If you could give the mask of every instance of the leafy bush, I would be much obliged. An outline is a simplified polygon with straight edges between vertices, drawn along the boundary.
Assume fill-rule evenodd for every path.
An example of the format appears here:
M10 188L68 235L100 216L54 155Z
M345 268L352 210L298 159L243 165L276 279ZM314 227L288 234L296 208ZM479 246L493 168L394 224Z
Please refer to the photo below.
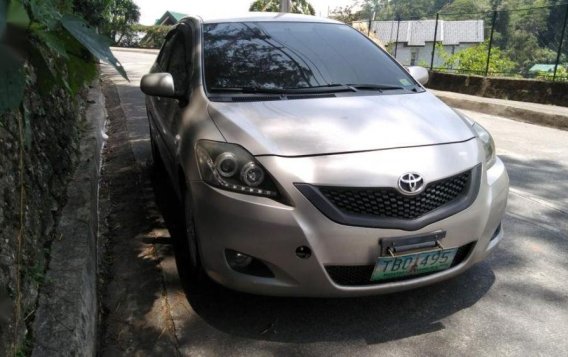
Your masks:
M88 81L92 80L96 75L96 65L93 56L114 66L123 77L127 78L126 72L110 50L108 39L98 34L82 19L71 12L72 6L67 0L9 0L4 6L0 5L0 85L0 114L9 110L17 108L21 102L25 83L24 64L29 63L34 67L38 78L39 88L43 93L48 93L55 84L59 84L73 95Z
M280 12L280 0L256 0L249 6L249 11L272 12ZM291 12L294 13L304 14L311 15L315 15L315 10L309 1L305 0L291 0Z
M0 172L0 218L3 222L0 235L4 244L1 255L8 257L0 262L0 299L3 305L12 307L11 312L3 315L0 330L0 356L29 355L31 351L29 325L33 316L41 276L36 273L45 266L44 248L51 239L54 208L60 208L65 190L64 183L73 166L73 157L79 134L78 118L84 103L77 94L86 84L97 76L96 58L109 62L126 77L125 71L112 54L108 46L109 40L99 35L75 14L73 4L79 0L0 0ZM112 0L80 0L85 3L103 2Z
M558 65L556 73L556 80L564 81L568 81L568 67L562 65ZM553 71L549 72L545 71L539 71L534 74L534 78L536 79L545 80L553 80L554 76L554 75Z
M138 22L140 15L139 7L131 0L104 0L109 3L106 8L107 18L103 23L101 27L101 32L113 41L113 45L127 44L136 39L136 35L132 30L132 25Z
M458 73L481 74L485 74L487 64L488 44L488 40L480 44L457 52L453 54L448 53L440 43L436 44L436 53L443 59L445 69L450 69ZM516 65L503 51L497 47L493 47L491 53L489 64L489 75L495 75L509 73L515 69Z
M139 42L137 47L146 48L152 48L156 49L161 47L164 41L167 34L172 28L171 26L167 26L159 25L153 26L133 25L132 28L134 32L141 33L145 34Z

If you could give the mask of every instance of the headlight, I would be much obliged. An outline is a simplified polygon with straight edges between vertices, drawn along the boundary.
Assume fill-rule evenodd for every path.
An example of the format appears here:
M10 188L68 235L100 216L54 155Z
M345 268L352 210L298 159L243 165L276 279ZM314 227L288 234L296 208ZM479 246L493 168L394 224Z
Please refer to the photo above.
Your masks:
M494 141L492 137L489 132L480 125L476 123L472 126L477 136L481 141L483 145L485 153L485 157L486 167L489 168L494 164L496 160L495 147Z
M207 183L215 187L227 190L246 194L276 198L280 195L273 181L253 156L244 149L238 145L204 140L201 140L197 145L196 152L201 178Z

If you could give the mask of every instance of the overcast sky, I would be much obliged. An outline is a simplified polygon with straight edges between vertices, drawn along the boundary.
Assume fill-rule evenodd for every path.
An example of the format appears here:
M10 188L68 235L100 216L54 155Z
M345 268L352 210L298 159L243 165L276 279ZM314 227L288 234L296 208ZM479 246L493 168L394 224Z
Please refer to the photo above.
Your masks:
M249 7L253 0L133 0L140 7L141 15L140 23L147 25L153 25L155 21L167 10L190 14L197 14L206 17L232 15L247 12ZM328 8L332 10L336 7L352 3L354 0L310 0L310 2L315 8L317 16L327 16Z

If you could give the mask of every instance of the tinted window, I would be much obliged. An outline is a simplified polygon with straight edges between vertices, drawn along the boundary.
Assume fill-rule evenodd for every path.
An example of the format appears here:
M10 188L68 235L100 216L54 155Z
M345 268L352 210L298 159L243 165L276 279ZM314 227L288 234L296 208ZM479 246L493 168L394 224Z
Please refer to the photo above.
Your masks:
M157 60L158 65L161 71L166 71L171 49L172 49L173 44L175 41L175 35L170 35L172 36L169 36L161 51Z
M384 52L355 30L348 26L339 24L272 22L250 23L225 23L204 25L204 63L206 84L208 88L253 87L278 88L300 88L333 84L385 84L394 86L413 87L416 82L393 62Z
M184 36L179 32L174 39L174 40L168 65L167 72L171 74L174 80L174 85L176 90L176 94L182 95L186 92L188 85L188 77L191 66L190 65L190 58L189 60Z

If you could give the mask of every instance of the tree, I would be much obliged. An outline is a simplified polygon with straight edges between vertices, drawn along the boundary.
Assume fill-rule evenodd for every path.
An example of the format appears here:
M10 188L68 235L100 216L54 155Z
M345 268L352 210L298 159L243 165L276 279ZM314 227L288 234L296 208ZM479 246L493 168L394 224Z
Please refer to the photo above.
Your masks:
M565 0L550 0L551 5L555 5L560 6L556 10L550 11L548 17L546 21L547 25L547 29L539 34L541 41L548 46L558 45L560 40L562 25L563 27L565 12L566 14L566 7L564 7L568 5ZM565 46L566 50L565 53L568 53L568 46ZM566 4L563 6L559 5Z
M83 17L88 24L95 28L99 28L105 24L109 6L114 0L73 0L72 3L73 11Z
M439 43L437 46L436 51L444 61L444 68L452 69L459 73L465 73L484 74L486 69L488 49L488 40L478 45L460 51L450 55ZM492 48L489 64L489 74L505 74L509 73L515 69L515 63L502 51L498 48Z
M347 5L342 7L337 7L333 10L332 10L330 14L330 18L340 21L344 23L349 24L360 19L359 12L355 11L356 3L351 5Z
M131 0L112 0L108 2L106 10L106 19L103 29L103 33L112 39L115 44L120 44L124 38L131 37L132 34L131 25L138 22L140 17L140 11L138 6Z
M359 19L369 19L375 11L375 19L379 20L412 19L433 18L438 11L445 5L453 1L451 0L379 0L364 0L360 2L361 8L359 15Z
M486 11L490 9L490 5L486 1L472 0L455 0L448 3L440 9L440 12L450 14L458 14L462 15L471 14L475 14Z
M30 3L19 0L9 0L8 6L0 5L0 32L0 114L18 107L22 101L27 74L25 63L34 68L40 94L49 93L55 85L63 88L73 95L86 83L96 76L96 65L92 58L96 57L113 65L121 75L127 78L126 72L112 53L108 46L108 39L96 33L81 17L77 17L70 0L43 0Z
M396 17L404 19L412 19L433 18L438 9L435 7L436 3L434 0L412 1L414 0L401 0L395 2L393 11L394 11Z
M523 0L504 0L499 5L498 10L516 10L514 11L499 11L495 27L494 46L500 47L510 58L514 58L519 71L526 72L534 63L554 63L556 57L557 43L554 39L561 25L551 32L548 21L555 18L551 13L557 13L558 10L546 7L548 0L536 0L528 3Z
M256 0L250 5L249 11L272 12L280 12L280 0ZM306 0L292 0L292 13L295 13L311 15L315 15L315 10L311 4Z
M374 20L387 20L434 19L438 12L441 20L483 20L485 25L484 35L487 40L492 29L493 10L498 10L495 25L493 29L492 58L496 48L499 54L513 61L515 65L514 70L518 73L525 73L534 63L555 63L564 19L566 0L361 0L356 2L360 7L360 11L355 13L342 10L336 12L336 17L343 21L368 20L375 13ZM560 63L564 63L568 58L568 36L564 42ZM480 51L481 64L487 56ZM484 65L480 65L481 72L485 71Z
M373 18L373 19L385 19L388 17L387 13L389 13L389 0L365 0L360 3L361 10L358 13L358 18L366 20Z

